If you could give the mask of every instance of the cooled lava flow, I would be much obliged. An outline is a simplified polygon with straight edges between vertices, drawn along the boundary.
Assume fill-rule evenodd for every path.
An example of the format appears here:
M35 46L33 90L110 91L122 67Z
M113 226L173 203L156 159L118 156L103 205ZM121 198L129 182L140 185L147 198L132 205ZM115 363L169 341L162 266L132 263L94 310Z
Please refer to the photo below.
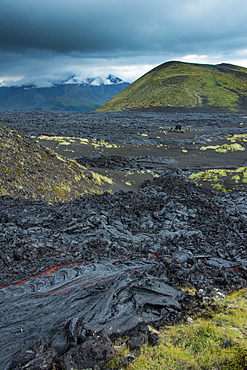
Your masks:
M105 329L108 334L124 332L132 328L138 323L144 321L153 322L163 320L169 316L177 314L180 310L180 302L184 294L168 285L165 270L161 271L159 264L154 260L144 258L134 259L127 258L101 263L76 263L63 266L58 266L17 283L1 288L1 301L0 348L1 346L0 362L6 367L14 357L18 356L22 350L30 347L36 338L43 338L46 344L56 347L54 340L57 332L70 320L74 317L83 316L87 327L92 330Z

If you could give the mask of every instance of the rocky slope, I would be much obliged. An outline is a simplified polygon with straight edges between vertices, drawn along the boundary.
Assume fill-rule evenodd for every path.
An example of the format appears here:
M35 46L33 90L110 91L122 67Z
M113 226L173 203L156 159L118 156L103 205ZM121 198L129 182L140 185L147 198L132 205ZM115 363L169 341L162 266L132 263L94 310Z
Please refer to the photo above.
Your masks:
M127 88L97 110L98 111L151 110L173 112L186 112L190 111L199 112L223 112L227 113L242 112L247 112L247 69L242 67L229 64L223 64L215 65L184 63L176 61L172 61L163 64L155 68L134 82Z
M40 145L33 139L27 137L14 130L5 127L1 125L0 128L0 195L9 195L13 197L30 198L37 200L42 200L48 202L68 201L77 197L83 194L89 194L101 192L93 179L93 174L86 171L85 167L79 165L77 162L61 157ZM92 177L90 180L87 176Z

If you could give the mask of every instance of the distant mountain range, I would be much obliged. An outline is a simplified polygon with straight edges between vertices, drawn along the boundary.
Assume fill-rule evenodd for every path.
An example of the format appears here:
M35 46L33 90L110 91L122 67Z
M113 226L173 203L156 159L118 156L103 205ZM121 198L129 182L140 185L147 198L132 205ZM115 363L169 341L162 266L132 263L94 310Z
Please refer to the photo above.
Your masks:
M107 78L88 78L83 82L78 82L76 76L72 76L62 83L54 85L50 87L22 86L0 87L0 111L9 110L45 110L68 111L90 112L101 106L128 86L130 84L123 81L119 78L110 74Z
M229 64L221 64L215 65L186 63L177 61L172 61L163 64L155 68L138 79L128 87L110 100L96 111L117 111L142 110L172 112L197 112L228 113L247 113L247 68L237 66Z

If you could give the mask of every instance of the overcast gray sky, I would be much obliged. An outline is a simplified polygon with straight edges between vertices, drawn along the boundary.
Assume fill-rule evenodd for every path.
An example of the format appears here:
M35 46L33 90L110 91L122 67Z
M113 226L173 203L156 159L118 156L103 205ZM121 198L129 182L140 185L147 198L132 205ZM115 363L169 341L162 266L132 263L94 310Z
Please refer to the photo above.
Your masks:
M247 67L247 0L242 0L0 0L0 85L33 84L40 86L48 86L55 82L62 81L74 74L79 82L87 77L104 76L111 73L126 81L131 82L161 63L171 60L214 64L226 62Z

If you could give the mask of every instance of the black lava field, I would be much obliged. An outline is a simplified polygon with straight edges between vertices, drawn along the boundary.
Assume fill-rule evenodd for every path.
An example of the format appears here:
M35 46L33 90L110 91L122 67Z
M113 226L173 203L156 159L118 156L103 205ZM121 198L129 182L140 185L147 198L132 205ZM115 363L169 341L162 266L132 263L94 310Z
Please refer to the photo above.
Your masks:
M168 167L164 164L159 172L160 177L144 182L138 191L107 193L91 196L83 196L68 203L49 204L26 199L16 199L5 196L0 197L0 266L1 270L0 303L1 310L0 329L0 369L52 369L55 362L61 369L101 367L115 355L111 339L132 331L135 327L147 324L157 327L172 322L183 315L189 305L188 298L181 288L188 286L213 294L217 290L228 291L246 286L247 272L247 201L246 192L236 192L220 193L194 185L187 175L190 170L188 163L180 165L181 159ZM95 114L34 112L1 112L0 119L3 125L19 130L30 136L48 135L99 139L114 143L155 146L163 142L176 148L194 143L203 143L206 139L219 140L226 134L246 133L246 117L234 115L140 113L136 112ZM165 128L175 127L177 123L199 132L194 138L182 136L174 139L156 138L150 134ZM122 167L127 166L123 159ZM169 157L174 158L171 150ZM245 126L238 126L243 121Z

